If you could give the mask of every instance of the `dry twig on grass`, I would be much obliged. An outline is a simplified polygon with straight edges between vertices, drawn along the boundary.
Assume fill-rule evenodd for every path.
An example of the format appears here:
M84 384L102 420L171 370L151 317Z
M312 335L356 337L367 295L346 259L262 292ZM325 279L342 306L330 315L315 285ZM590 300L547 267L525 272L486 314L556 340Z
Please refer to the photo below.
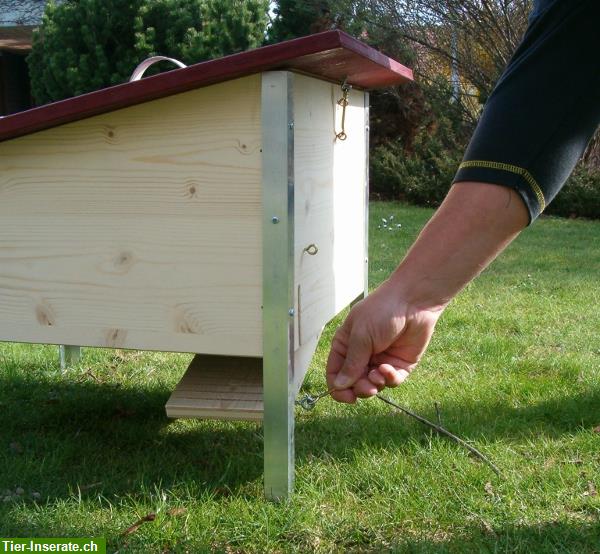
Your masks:
M479 459L488 465L498 476L502 476L498 467L482 453L478 450L459 437L455 435L440 425L436 424L400 405L377 393L376 397L385 403L408 415L423 424L433 429L439 433L451 439L461 445Z

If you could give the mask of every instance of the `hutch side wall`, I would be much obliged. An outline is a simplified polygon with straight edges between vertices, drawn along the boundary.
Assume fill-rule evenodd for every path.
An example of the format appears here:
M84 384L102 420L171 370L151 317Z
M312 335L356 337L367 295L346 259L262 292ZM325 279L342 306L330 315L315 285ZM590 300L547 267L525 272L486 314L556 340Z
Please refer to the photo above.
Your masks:
M262 356L262 334L261 121L261 76L255 75L123 109L0 143L0 340L252 356Z
M336 103L342 96L340 85L296 74L294 78L295 214L295 244L296 304L295 347L314 344L324 325L364 291L366 265L365 254L365 238L367 155L365 93L359 90L350 90L345 121L346 141L336 139L334 135L341 130L342 108ZM313 243L319 250L314 256L304 250Z

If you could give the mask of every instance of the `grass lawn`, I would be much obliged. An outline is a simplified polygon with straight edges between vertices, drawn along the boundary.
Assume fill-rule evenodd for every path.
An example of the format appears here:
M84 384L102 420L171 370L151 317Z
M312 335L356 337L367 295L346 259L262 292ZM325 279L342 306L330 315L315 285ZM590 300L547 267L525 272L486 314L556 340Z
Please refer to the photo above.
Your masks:
M291 502L280 506L264 501L262 493L262 429L257 424L166 420L163 405L190 360L189 355L85 349L83 363L62 373L58 367L57 347L0 344L0 536L106 536L110 552L511 552L600 552L600 223L544 218L522 234L500 259L453 302L442 317L427 356L406 384L388 395L432 420L439 402L443 425L485 452L505 472L502 479L456 444L434 434L373 398L348 407L324 398L312 413L297 412L296 451L297 457L296 492ZM390 273L432 211L390 203L373 203L371 209L371 286L379 283ZM304 386L306 391L321 391L326 350L339 317L326 331ZM123 531L151 512L157 516L126 536ZM381 218L393 216L393 230L380 228Z

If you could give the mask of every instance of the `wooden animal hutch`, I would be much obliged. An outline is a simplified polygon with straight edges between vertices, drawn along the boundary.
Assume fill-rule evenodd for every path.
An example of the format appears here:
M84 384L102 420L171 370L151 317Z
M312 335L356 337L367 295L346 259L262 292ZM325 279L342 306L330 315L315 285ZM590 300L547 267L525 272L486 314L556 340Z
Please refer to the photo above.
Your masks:
M255 419L264 421L264 480L267 497L282 498L290 493L293 480L294 402L324 324L367 289L368 89L405 82L413 78L410 70L340 31L331 31L186 67L0 118L0 340L68 345L67 353L82 346L188 352L197 354L167 406L168 416Z

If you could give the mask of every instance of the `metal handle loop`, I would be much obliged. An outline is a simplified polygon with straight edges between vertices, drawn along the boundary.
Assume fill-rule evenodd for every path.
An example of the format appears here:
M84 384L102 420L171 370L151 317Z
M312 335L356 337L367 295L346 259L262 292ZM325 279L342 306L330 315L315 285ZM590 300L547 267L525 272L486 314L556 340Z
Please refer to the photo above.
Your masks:
M164 56L153 56L141 62L135 69L130 77L129 82L137 81L140 80L147 69L154 64L160 61L167 61L171 62L181 68L186 68L187 66L181 62L173 58L168 57Z

